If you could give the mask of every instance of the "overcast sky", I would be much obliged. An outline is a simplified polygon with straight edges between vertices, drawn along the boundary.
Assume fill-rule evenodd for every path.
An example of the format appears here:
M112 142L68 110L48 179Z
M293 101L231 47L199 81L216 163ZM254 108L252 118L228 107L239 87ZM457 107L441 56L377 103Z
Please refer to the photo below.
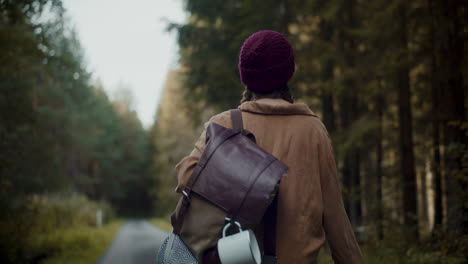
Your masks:
M89 70L93 72L95 77L99 78L110 96L121 83L128 86L133 92L136 101L135 107L141 120L146 127L152 124L156 110L168 70L176 65L178 57L175 32L169 33L165 32L166 24L164 19L181 23L186 19L181 0L64 0L64 5L77 31L82 45L85 50Z

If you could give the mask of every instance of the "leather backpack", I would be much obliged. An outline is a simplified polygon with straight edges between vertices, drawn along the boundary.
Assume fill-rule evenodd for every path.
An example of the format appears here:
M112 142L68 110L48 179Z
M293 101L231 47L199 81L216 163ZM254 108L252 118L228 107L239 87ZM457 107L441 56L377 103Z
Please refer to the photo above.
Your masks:
M193 172L188 183L182 192L183 196L180 200L171 218L173 230L164 242L159 251L157 263L220 263L216 247L224 226L229 222L239 222L244 227L250 228L259 233L263 233L258 229L264 219L263 240L263 250L262 263L276 263L276 200L280 179L288 170L287 166L265 151L255 143L255 136L248 131L243 129L242 114L240 110L236 109L230 111L233 125L233 129L226 128L215 123L211 123L206 129L206 145L198 163Z

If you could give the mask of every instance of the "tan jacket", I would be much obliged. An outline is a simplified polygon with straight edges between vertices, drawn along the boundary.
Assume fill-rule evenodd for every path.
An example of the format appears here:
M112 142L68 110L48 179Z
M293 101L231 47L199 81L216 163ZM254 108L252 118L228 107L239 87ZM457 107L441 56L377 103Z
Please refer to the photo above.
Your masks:
M281 179L279 193L277 227L277 253L279 263L315 263L319 250L326 240L328 240L335 263L362 263L362 256L346 213L344 209L332 146L325 127L313 112L304 104L292 104L280 99L262 99L244 103L239 106L243 113L244 128L250 131L255 135L258 145L286 164L289 168L288 174ZM204 148L205 136L205 130L197 142L191 154L180 161L176 168L178 180L177 192L184 188ZM232 128L230 113L227 111L212 117L205 127L212 121L225 127Z

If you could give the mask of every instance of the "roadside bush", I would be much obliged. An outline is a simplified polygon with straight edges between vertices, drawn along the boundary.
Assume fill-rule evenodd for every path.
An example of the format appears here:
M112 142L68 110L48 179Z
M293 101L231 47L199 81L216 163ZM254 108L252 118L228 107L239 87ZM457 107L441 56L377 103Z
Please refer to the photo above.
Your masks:
M52 195L35 195L15 201L9 205L9 209L0 213L0 236L2 239L0 242L0 263L38 263L49 257L60 253L64 244L67 244L67 239L64 230L96 227L96 213L99 208L103 209L104 221L109 222L114 216L112 209L107 203L97 203L89 200L84 196L76 194L69 195L59 194ZM73 236L73 242L68 244L78 247L86 247L90 242L88 236Z
M427 237L423 237L418 243L409 243L401 239L404 236L390 235L384 241L364 244L362 248L365 259L365 263L374 264L396 263L409 264L457 264L466 263L466 255L468 251L468 235L456 235L447 231L442 232L438 231ZM394 233L397 234L396 230Z
M360 243L361 248L364 259L364 263L369 264L461 264L466 262L468 251L468 235L459 235L446 231L437 231L427 237L423 237L418 243L409 243L401 238L403 237L400 228L392 227L386 234L384 241L371 240L364 243ZM330 250L326 247L319 252L318 263L325 264L332 264L334 263L330 255Z

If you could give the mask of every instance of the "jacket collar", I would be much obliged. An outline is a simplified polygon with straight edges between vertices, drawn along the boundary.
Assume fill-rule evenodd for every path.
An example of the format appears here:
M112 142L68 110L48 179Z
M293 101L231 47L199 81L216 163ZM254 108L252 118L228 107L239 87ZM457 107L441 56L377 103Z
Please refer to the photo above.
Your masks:
M242 103L239 107L240 110L247 112L259 114L270 115L303 115L316 116L309 108L306 104L298 103L292 104L284 100L280 99L263 98L255 101L250 101Z

